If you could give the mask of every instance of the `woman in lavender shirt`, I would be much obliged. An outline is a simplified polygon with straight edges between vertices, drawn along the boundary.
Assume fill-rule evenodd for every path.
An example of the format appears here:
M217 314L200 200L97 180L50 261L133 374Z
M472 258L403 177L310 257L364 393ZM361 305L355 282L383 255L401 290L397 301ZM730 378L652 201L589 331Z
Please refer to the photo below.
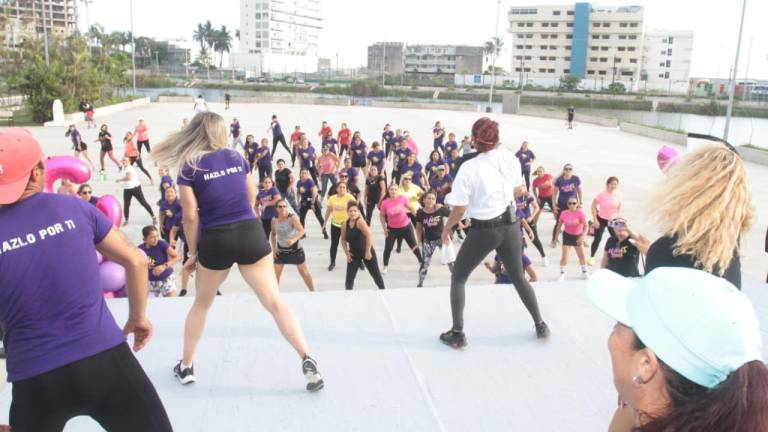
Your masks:
M257 193L247 162L241 155L228 147L228 130L225 120L214 112L198 113L186 128L169 136L155 151L155 158L165 164L177 167L180 174L177 181L181 197L184 231L189 250L189 257L184 265L185 269L197 271L195 300L186 320L183 358L173 369L182 384L194 382L193 362L204 328L206 317L220 286L226 278L232 265L236 263L244 280L254 291L264 307L271 313L281 332L301 357L303 374L308 378L307 391L318 391L325 385L317 369L317 363L311 357L301 328L290 307L281 299L273 265L272 252L263 228L257 219L254 209Z

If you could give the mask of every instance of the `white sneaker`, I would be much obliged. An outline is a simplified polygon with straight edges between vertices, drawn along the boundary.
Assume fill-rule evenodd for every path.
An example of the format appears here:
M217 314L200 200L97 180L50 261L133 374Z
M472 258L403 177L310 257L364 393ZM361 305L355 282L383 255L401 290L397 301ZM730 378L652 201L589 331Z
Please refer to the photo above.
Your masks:
M388 266L384 266L382 269L381 273L383 274L387 274L388 268Z
M565 279L565 274L563 273L561 273L558 278L557 281L558 282L563 282Z
M589 275L588 272L582 272L581 277L582 280L586 280L589 279Z
M543 260L543 266L545 267L549 267L549 262L548 257L544 256L542 260Z

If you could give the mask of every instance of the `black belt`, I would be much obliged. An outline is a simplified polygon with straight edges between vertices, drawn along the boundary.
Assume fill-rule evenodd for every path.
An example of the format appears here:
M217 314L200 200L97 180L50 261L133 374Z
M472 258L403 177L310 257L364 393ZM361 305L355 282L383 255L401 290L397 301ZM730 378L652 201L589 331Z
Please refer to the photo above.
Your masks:
M482 220L471 218L471 229L488 229L502 226L511 225L516 222L516 218L513 217L510 208L507 208L502 214L494 218L486 220Z

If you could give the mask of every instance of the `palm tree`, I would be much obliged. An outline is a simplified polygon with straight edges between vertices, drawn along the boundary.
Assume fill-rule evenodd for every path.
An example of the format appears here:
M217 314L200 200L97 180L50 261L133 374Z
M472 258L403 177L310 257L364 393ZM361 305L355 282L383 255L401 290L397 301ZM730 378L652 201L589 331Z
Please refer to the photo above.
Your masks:
M206 39L206 31L204 26L200 23L197 24L197 29L194 31L193 36L193 40L197 41L200 45L201 52L204 47L204 46Z
M489 68L489 70L493 70L495 67L496 61L504 44L503 39L500 37L494 36L488 41L483 45L483 53L487 56L490 55L492 56L492 64ZM486 62L489 59L486 57Z
M205 43L210 51L212 49L216 38L216 32L214 29L210 20L208 20L204 23L203 27L205 38Z
M207 79L210 79L210 70L209 66L211 61L211 58L208 50L207 47L203 46L200 51L197 58L197 61L202 64L206 66Z
M232 38L228 30L224 24L218 31L215 31L214 51L219 53L220 57L219 65L219 69L221 69L223 64L223 56L224 52L229 53L232 46L231 43Z

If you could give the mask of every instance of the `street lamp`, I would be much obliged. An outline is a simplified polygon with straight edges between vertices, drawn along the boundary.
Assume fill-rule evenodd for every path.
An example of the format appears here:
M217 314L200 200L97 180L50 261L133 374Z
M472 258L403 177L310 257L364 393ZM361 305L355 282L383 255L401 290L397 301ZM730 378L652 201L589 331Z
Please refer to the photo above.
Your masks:
M496 62L499 52L500 48L498 45L499 40L498 29L498 25L500 13L500 7L502 0L497 0L497 11L495 27L494 48L492 68L491 74L492 78L490 86L489 97L489 112L492 111L493 93L495 82Z
M46 66L48 67L50 66L49 61L49 45L47 28L45 4L44 1L41 1L41 9L43 21L44 43L44 50Z
M136 94L136 72L135 53L136 49L133 22L133 0L129 0L130 10L130 30L131 34L132 56L132 75L133 93Z

